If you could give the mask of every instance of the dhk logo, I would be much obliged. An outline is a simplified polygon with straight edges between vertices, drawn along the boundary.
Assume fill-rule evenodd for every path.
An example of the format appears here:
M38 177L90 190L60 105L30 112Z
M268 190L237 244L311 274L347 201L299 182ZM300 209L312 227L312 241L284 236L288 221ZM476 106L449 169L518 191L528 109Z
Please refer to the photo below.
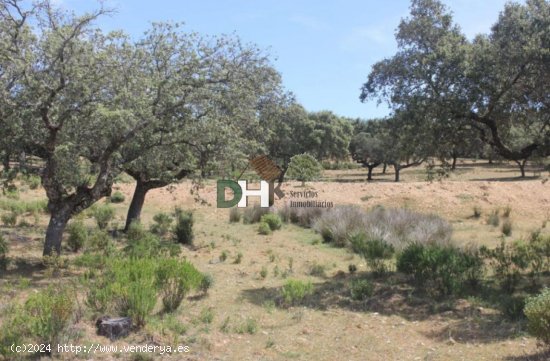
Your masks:
M255 196L260 196L260 207L268 207L272 205L274 201L274 194L277 194L279 199L283 198L284 194L280 188L281 182L274 188L274 182L281 174L281 169L272 161L267 156L263 155L250 160L249 165L251 165L262 180L261 180L259 189L248 189L247 185L247 181L243 180L236 181L228 180L219 180L217 183L217 208L230 208L236 205L241 208L247 207L248 201L248 197ZM229 200L225 200L225 190L228 188L233 191L233 199Z

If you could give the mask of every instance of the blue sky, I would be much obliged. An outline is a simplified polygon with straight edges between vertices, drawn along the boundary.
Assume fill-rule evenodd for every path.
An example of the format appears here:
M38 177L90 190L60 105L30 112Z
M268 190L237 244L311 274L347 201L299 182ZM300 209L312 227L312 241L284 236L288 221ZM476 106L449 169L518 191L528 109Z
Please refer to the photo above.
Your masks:
M390 56L396 51L394 32L401 18L408 15L409 0L342 0L338 1L280 0L181 0L105 0L106 6L117 8L117 13L100 21L98 25L106 30L122 29L136 37L145 31L152 21L176 21L185 23L187 29L211 35L234 32L245 41L256 43L272 55L274 66L282 75L284 84L309 111L330 110L340 115L367 119L387 115L389 111L385 105L377 106L376 102L363 103L359 101L360 88L366 79L371 66L377 61ZM453 12L456 21L469 38L480 32L488 32L507 0L443 0ZM98 3L86 0L55 0L63 6L76 12L92 8Z

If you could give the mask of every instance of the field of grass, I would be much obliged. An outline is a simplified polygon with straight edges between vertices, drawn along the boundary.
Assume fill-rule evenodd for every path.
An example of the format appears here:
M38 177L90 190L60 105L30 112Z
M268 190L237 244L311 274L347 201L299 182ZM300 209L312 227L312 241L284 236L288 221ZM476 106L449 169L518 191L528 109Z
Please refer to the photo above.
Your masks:
M511 320L502 315L491 294L448 298L439 300L418 292L400 274L393 272L381 278L371 274L364 260L345 248L336 248L322 242L321 236L312 230L289 224L269 235L259 235L258 224L229 223L229 209L216 209L215 181L207 181L199 193L204 202L198 204L190 193L191 182L149 192L142 216L142 223L148 228L154 215L160 212L171 212L176 206L195 211L194 247L183 247L182 254L202 272L213 276L214 282L207 295L190 294L175 314L164 314L158 305L146 326L123 339L113 342L95 334L95 314L85 307L86 288L77 280L88 270L73 263L79 255L64 248L63 257L69 259L68 266L54 271L43 267L41 258L44 232L48 219L45 213L22 213L15 226L0 225L0 232L8 242L10 265L6 271L0 270L0 328L9 303L22 302L31 294L52 284L66 284L77 290L79 311L66 336L68 343L84 345L94 343L105 345L188 345L190 352L183 354L97 354L91 355L55 354L58 359L185 360L492 360L521 361L550 359L527 332L524 319ZM324 171L323 180L306 184L306 189L317 192L319 201L330 201L337 205L352 204L368 209L378 206L404 208L438 215L449 221L453 228L453 241L459 245L485 245L492 248L504 240L525 239L535 230L550 234L550 185L547 174L522 180L517 179L517 168L506 164L492 165L464 160L450 177L440 181L427 182L424 166L403 170L400 183L392 182L392 169L383 175L375 171L373 182L366 183L366 171L362 169ZM313 292L298 305L281 308L281 287L290 279L313 282ZM122 227L133 188L132 183L118 183L115 188L125 195L125 202L112 204L117 213L110 229ZM363 278L369 280L373 286L372 295L363 301L350 297L350 281ZM26 202L44 199L43 191L27 189L24 185L20 187L19 202ZM276 202L276 206L290 199L290 191L304 191L298 182L287 182L283 187L287 197ZM506 220L512 224L511 235L503 235L502 224ZM499 213L497 227L490 216L495 210ZM120 237L114 246L121 251L124 237ZM84 223L91 227L94 220L85 217ZM358 271L350 273L350 265L355 265ZM10 202L3 196L0 205Z

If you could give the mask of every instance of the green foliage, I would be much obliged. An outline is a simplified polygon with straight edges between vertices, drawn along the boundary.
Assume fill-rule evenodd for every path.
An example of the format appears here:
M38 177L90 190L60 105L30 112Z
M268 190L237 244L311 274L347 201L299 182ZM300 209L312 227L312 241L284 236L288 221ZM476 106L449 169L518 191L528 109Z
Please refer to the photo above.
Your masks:
M303 184L308 181L312 181L318 179L321 174L322 167L316 159L309 154L305 153L304 154L296 155L291 158L287 173L286 175L290 178L301 181Z
M422 244L412 243L399 253L397 259L397 270L401 272L412 276L416 283L429 291L441 296L458 293L463 290L468 283L474 283L482 276L483 270L483 260L477 253L465 251L451 246L445 246L434 244Z
M225 251L222 251L219 257L219 259L221 262L225 262L227 260L228 256L228 251L224 250Z
M169 214L165 213L159 213L155 215L154 214L153 220L155 223L151 226L150 230L151 232L160 236L164 236L169 232L173 219Z
M185 260L167 259L159 263L157 270L157 287L159 288L165 311L172 312L178 308L189 291L195 289L199 288L204 277L191 263Z
M38 176L30 174L31 175L27 175L24 179L25 182L29 187L32 190L38 189L41 185L41 178Z
M132 222L127 232L128 243L124 250L126 255L131 258L153 258L161 256L177 256L181 250L178 245L172 242L162 241L155 235L144 230L143 226L137 222Z
M213 277L209 274L203 274L203 276L199 285L199 288L203 294L207 294L209 289L213 286L214 281Z
M114 217L115 213L115 209L109 205L105 204L106 205L96 205L91 209L91 213L93 217L94 217L99 228L102 230L106 229Z
M231 208L229 212L229 219L230 223L239 223L241 220L242 215L240 209L236 207L232 208Z
M510 206L506 206L503 210L503 217L505 218L509 218L511 213L512 209Z
M173 230L176 242L186 245L192 245L194 237L193 230L193 225L194 221L192 212L186 212L180 209L176 209L176 224Z
M87 241L88 237L88 232L84 225L84 223L80 220L76 220L72 222L67 226L67 231L69 234L67 241L69 247L73 252L77 252L84 246Z
M210 324L213 322L214 316L213 308L211 307L205 307L207 308L203 308L200 313L199 318L200 321L205 324Z
M479 219L481 216L482 212L480 207L478 206L474 206L473 211L473 217L477 219Z
M247 333L253 335L251 334L256 334L258 330L258 324L256 320L252 318L249 317L241 324L235 328L235 332L239 333L237 334L242 334Z
M285 305L290 306L299 304L308 296L313 295L313 284L309 281L305 282L300 280L292 279L288 279L285 283L282 288L281 293L282 298Z
M487 258L496 278L504 290L510 293L514 291L521 279L521 272L525 270L529 265L529 251L526 244L520 242L516 242L512 244L502 241L500 245L492 250L485 247L481 247L481 252L484 257Z
M7 255L9 250L8 243L0 233L0 270L5 269L8 263L8 260Z
M535 337L547 346L550 346L550 288L545 288L539 295L529 298L526 303L524 310L524 313L528 321L528 327L529 333Z
M272 231L279 230L282 226L282 221L278 214L272 213L267 213L261 217L260 224L263 223L267 223L269 227Z
M349 286L351 298L354 300L363 301L367 299L372 296L374 288L371 282L365 279L355 279L351 281Z
M382 275L388 271L388 267L385 261L392 258L395 251L394 247L383 240L377 238L371 239L364 233L356 233L350 236L350 241L353 251L357 253L364 258L373 272L378 275Z
M115 191L110 197L110 202L113 203L122 203L125 201L125 197L123 193L119 191Z
M29 343L49 344L53 349L60 340L61 336L73 318L74 316L76 298L74 292L63 286L59 287L48 286L49 287L31 295L24 304L13 304L5 315L0 333L0 354L8 356L11 352L9 348L12 343L20 344Z
M326 277L326 266L314 262L311 266L309 272L310 275L318 277Z
M16 225L17 223L18 214L17 213L12 211L12 212L2 214L1 218L2 222L5 226L12 227Z
M525 298L520 296L505 295L501 295L500 306L501 311L503 315L507 318L511 320L519 320L523 318L524 314Z
M240 251L235 258L234 262L232 263L236 264L240 264L242 261L243 255Z
M262 266L261 271L260 269L260 273L259 273L261 278L264 279L268 276L268 270L266 266Z
M272 232L272 230L270 226L267 222L260 222L258 229L258 232L263 235L270 235Z
M90 232L87 239L87 244L86 248L88 251L99 252L105 255L111 255L115 250L112 240L111 236L105 231L100 229L95 229Z
M270 213L270 209L268 208L261 207L260 205L256 204L254 206L245 208L244 211L243 216L243 220L244 224L251 224L260 222L262 216L266 214Z

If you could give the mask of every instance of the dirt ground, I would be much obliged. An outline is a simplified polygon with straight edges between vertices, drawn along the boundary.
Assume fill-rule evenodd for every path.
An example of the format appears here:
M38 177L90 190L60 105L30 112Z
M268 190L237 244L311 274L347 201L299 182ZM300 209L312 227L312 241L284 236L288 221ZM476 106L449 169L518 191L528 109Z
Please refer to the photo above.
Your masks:
M161 315L156 316L144 329L112 345L153 344L189 345L190 353L166 355L109 354L81 355L57 354L59 359L251 360L432 360L492 360L521 361L550 359L526 332L524 322L508 321L495 310L473 298L427 303L395 275L383 283L374 280L375 290L373 297L366 301L352 301L348 296L347 284L352 277L368 276L364 261L346 250L325 245L312 230L288 225L268 236L259 235L255 225L229 223L228 210L215 208L215 183L208 180L199 193L205 204L197 203L190 192L192 183L186 181L172 187L149 192L142 220L147 225L159 211L169 212L176 206L195 210L195 250L185 248L184 253L200 270L211 274L215 281L207 297L194 296L185 301L175 318L179 328L164 326ZM486 223L490 211L511 207L512 234L510 240L524 238L535 229L550 232L550 183L545 175L518 180L515 167L504 165L491 166L463 161L454 175L442 181L426 182L424 167L403 171L401 183L391 182L392 174L374 174L375 182L365 182L366 172L361 169L324 172L324 181L308 183L305 189L318 192L317 201L331 201L334 205L355 204L367 209L379 205L386 207L406 207L423 212L437 214L452 223L454 242L496 245L502 238L501 230ZM44 216L38 229L0 228L10 241L10 257L26 261L0 276L0 324L5 304L14 299L24 299L30 292L53 282L68 282L82 272L73 265L57 280L48 279L39 265L44 228L47 220ZM276 306L277 291L285 281L285 277L313 281L316 289L314 296L302 306L285 309ZM106 339L95 335L92 316L85 312L74 327L73 344L112 344ZM122 225L134 185L120 183L114 187L126 195L125 203L116 204L118 222ZM298 182L287 182L282 189L287 195L275 205L291 200L290 191L304 191ZM29 190L21 196L26 199L43 197L41 192ZM325 275L311 275L311 268L317 265L323 268ZM357 264L358 274L353 276L348 273L348 264ZM474 206L481 208L481 218L472 218ZM20 287L23 278L30 280L30 287ZM253 332L244 331L250 323L255 325ZM219 261L222 252L228 255L226 262ZM213 315L210 321L205 320L205 312ZM234 263L240 252L243 261Z

